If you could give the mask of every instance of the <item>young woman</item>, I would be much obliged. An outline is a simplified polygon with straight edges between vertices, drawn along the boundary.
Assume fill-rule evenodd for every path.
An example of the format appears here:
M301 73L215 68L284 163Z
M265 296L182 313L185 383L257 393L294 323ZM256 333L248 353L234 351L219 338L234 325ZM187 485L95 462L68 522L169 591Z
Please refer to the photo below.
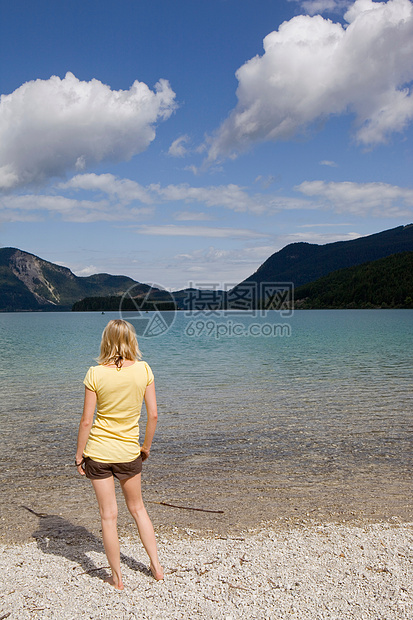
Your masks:
M100 510L104 548L113 574L107 581L117 589L123 589L120 561L120 551L117 530L117 507L114 477L119 479L128 509L136 522L141 539L150 559L150 569L156 581L163 579L163 571L158 558L154 529L143 503L141 493L141 478L142 462L148 458L157 422L157 408L153 373L147 363L142 361L134 329L131 324L123 320L111 320L103 332L98 366L90 367L84 380L85 388L84 408L79 427L75 464L80 475L86 475L92 482ZM147 421L144 442L139 446L139 420L143 399L147 409ZM98 410L94 424L93 419L96 405Z

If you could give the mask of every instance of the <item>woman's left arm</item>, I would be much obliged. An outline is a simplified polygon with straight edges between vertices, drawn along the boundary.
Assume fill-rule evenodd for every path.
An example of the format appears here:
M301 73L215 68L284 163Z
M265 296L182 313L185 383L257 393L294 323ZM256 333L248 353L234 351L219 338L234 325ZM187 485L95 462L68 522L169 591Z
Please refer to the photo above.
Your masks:
M75 459L76 464L79 463L77 467L78 472L82 475L86 475L82 467L83 458L83 454L90 432L93 423L93 419L97 400L95 392L85 387L85 392L83 412L80 422L79 427L77 443L77 449Z
M141 447L141 455L143 461L149 457L150 449L157 424L157 417L158 419L155 386L154 381L151 384L147 386L144 396L147 414L147 421L144 441Z

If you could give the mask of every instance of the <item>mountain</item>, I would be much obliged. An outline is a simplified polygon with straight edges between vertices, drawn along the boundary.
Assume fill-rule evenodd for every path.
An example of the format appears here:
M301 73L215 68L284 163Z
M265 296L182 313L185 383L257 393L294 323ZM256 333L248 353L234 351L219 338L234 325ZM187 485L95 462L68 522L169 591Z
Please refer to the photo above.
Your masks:
M397 308L413 308L413 252L403 252L357 266L335 271L311 283L298 287L295 291L295 307L309 309L338 308L363 308L374 307Z
M370 261L374 261L396 253L413 251L413 224L409 224L375 234L348 241L343 241L320 245L301 242L289 244L279 251L270 256L255 272L235 288L241 287L246 283L256 283L258 287L261 283L292 282L296 288L308 283L339 269L355 266Z
M134 287L133 296L147 299L149 304L157 303L166 308L190 309L202 311L212 311L220 308L241 309L247 310L258 307L279 309L288 299L292 283L296 289L338 270L352 267L400 253L413 251L413 223L350 241L344 241L321 245L302 243L290 244L268 258L257 271L230 291L184 289L173 294L173 299L167 291L153 290L150 286L139 283L128 277L105 274L97 274L86 277L75 276L69 269L46 261L34 255L15 248L0 248L0 311L49 310L70 310L75 303L83 300L81 304L76 304L75 309L80 310L118 308L118 301L129 288ZM376 285L380 286L387 276L387 268L382 276L377 275ZM285 283L280 288L277 283Z
M74 302L89 296L121 295L133 285L135 291L140 290L144 293L151 287L141 284L126 276L115 276L103 273L84 277L75 276L69 269L44 260L34 255L15 248L0 248L0 311L60 310L70 310Z

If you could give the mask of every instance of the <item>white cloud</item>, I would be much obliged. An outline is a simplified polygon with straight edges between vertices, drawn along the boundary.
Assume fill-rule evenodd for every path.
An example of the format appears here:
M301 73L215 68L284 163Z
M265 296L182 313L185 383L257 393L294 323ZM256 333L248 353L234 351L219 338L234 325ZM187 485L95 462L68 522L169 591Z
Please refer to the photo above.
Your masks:
M98 272L98 268L94 265L90 265L76 271L76 275L79 276L87 276L95 274Z
M319 162L320 164L321 165L331 167L338 167L336 162L329 160L323 160Z
M88 82L80 81L72 73L67 73L64 79L54 76L47 80L38 80L27 82L9 95L2 95L0 99L0 189L7 190L22 186L42 183L53 177L64 176L66 172L75 169L80 171L102 161L117 161L128 160L134 155L146 149L155 137L154 123L170 116L175 107L175 95L166 80L160 80L155 86L155 92L151 91L145 83L135 81L129 90L112 91L110 87L95 79Z
M168 201L174 201L195 202L202 203L210 207L226 207L239 212L244 212L249 210L258 211L263 211L263 206L259 200L250 197L248 193L242 188L234 184L230 184L225 186L193 187L185 184L179 185L170 185L163 187L159 185L151 185L150 189L159 194L162 199Z
M120 179L112 174L104 174L98 175L90 172L90 174L76 175L66 182L58 185L58 189L68 189L81 190L100 191L118 200L124 204L128 204L134 201L138 201L147 204L151 203L152 199L144 187L136 182L129 179Z
M308 128L317 120L348 113L355 115L357 141L364 145L375 145L386 141L392 132L402 131L413 118L413 97L409 85L413 79L413 4L408 0L390 0L386 2L374 2L370 0L356 0L345 15L346 27L317 15L313 17L301 15L281 24L278 31L271 32L264 40L264 55L253 57L236 72L239 83L237 91L238 104L210 141L208 160L213 161L222 156L232 156L257 142L285 140Z
M400 187L378 182L370 183L338 182L306 181L294 188L307 196L319 199L321 207L333 208L337 213L349 213L357 215L364 215L402 217L411 217L413 213L413 189Z
M128 208L122 205L114 204L107 200L77 200L61 196L39 195L7 195L0 198L0 221L7 222L40 220L51 214L59 214L64 221L83 222L107 221L111 222L122 221L134 221L153 214L152 207Z
M233 250L222 249L211 246L206 249L197 249L190 253L180 254L175 257L185 261L198 262L207 266L212 262L214 263L224 261L225 263L250 264L256 266L256 260L266 260L275 251L273 246L265 245L267 246L257 246Z
M172 262L182 278L185 274L189 281L184 286L207 287L225 289L231 288L253 273L261 263L276 251L273 245L257 246L255 241L255 246L229 250L215 247L201 248L188 253L182 253L175 256Z
M188 135L183 135L175 140L171 145L168 151L168 154L173 157L183 157L187 154L188 150L186 146L190 139Z
M153 193L157 193L162 200L167 201L182 201L188 203L200 203L209 207L220 207L227 208L236 212L248 212L256 214L275 213L284 210L307 208L311 208L311 204L307 201L300 199L275 195L259 194L249 194L246 189L234 184L220 186L198 187L193 187L186 184L176 185L170 185L163 187L157 184L153 184L148 187Z
M179 226L171 224L166 224L164 225L148 225L140 226L138 229L139 234L149 235L170 236L212 237L219 238L258 238L267 237L268 235L246 229L226 228L199 226Z
M174 218L179 221L204 221L211 220L211 216L207 214L202 212L190 211L181 211L174 214Z
M197 166L193 165L188 165L190 166L187 166L183 169L185 170L193 173L194 176L196 176L199 174L200 170Z
M192 207L194 203L203 207L226 209L258 215L273 214L286 210L317 208L307 199L257 193L249 193L247 189L233 184L220 186L193 187L186 184L162 186L158 183L145 187L129 179L121 179L111 174L92 174L76 175L68 181L49 187L49 194L9 194L0 196L0 221L25 221L36 219L44 219L45 214L59 214L66 221L88 222L93 221L134 221L138 218L153 215L156 206L172 203L188 204ZM179 221L203 221L211 219L211 215L202 211L178 209L173 217ZM81 200L72 196L79 192L84 192Z
M152 184L146 187L128 179L120 179L110 174L86 174L74 176L71 180L51 188L49 194L3 195L0 199L0 222L43 220L48 216L58 214L64 221L85 222L107 221L136 223L154 216L156 208L165 205L171 206L188 204L190 208L176 210L170 217L176 221L201 222L213 219L214 213L205 212L205 208L226 209L236 212L262 216L297 210L326 210L357 215L386 216L412 218L413 190L383 183L369 183L305 181L293 189L303 196L291 197L268 193L250 193L247 189L234 184L219 186L193 187L186 184L162 186L158 184ZM161 230L164 235L234 236L232 229L210 228L199 226L178 226L147 227L143 233L148 235L150 230ZM80 198L73 198L72 191L91 192ZM238 231L237 236L245 236L246 232ZM56 195L56 190L70 195ZM197 210L199 204L203 210Z
M298 228L321 228L332 227L337 228L335 227L345 226L347 227L351 225L349 222L343 222L339 223L335 222L334 223L330 222L318 222L320 223L307 224L303 224L298 226Z
M314 208L308 200L283 196L276 194L250 193L247 188L233 184L202 187L195 187L188 184L170 185L151 184L145 187L129 179L121 179L111 174L104 174L100 175L92 174L77 175L65 183L60 183L56 188L62 190L82 190L100 192L107 195L112 202L116 200L123 205L136 201L146 204L159 204L171 202L190 204L196 203L208 207L224 208L237 212L247 212L260 215L267 213L271 214L286 210ZM177 219L210 219L209 215L193 211L177 211ZM264 178L265 185L272 181L273 177Z
M345 234L333 233L297 233L299 232L278 237L278 242L280 245L279 249L291 243L304 242L322 245L339 241L347 241L359 238L363 235L356 232L350 232Z
M258 175L255 179L254 183L259 183L264 189L268 189L276 180L276 177L273 175L268 175L265 177L261 176L263 175Z
M338 13L344 11L348 6L352 4L352 0L292 0L300 3L303 9L310 15L319 14L326 12L331 13Z

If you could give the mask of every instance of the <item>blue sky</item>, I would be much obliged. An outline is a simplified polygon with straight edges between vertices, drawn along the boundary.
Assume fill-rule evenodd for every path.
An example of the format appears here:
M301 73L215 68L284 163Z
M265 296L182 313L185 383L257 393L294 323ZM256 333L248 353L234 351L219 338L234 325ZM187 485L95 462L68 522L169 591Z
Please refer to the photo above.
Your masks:
M413 221L413 3L409 0L390 0L386 2L334 0L150 0L13 1L0 3L0 245L17 247L69 268L79 276L100 272L125 275L172 289L207 283L229 287L253 273L266 258L292 241L326 243L371 234Z

